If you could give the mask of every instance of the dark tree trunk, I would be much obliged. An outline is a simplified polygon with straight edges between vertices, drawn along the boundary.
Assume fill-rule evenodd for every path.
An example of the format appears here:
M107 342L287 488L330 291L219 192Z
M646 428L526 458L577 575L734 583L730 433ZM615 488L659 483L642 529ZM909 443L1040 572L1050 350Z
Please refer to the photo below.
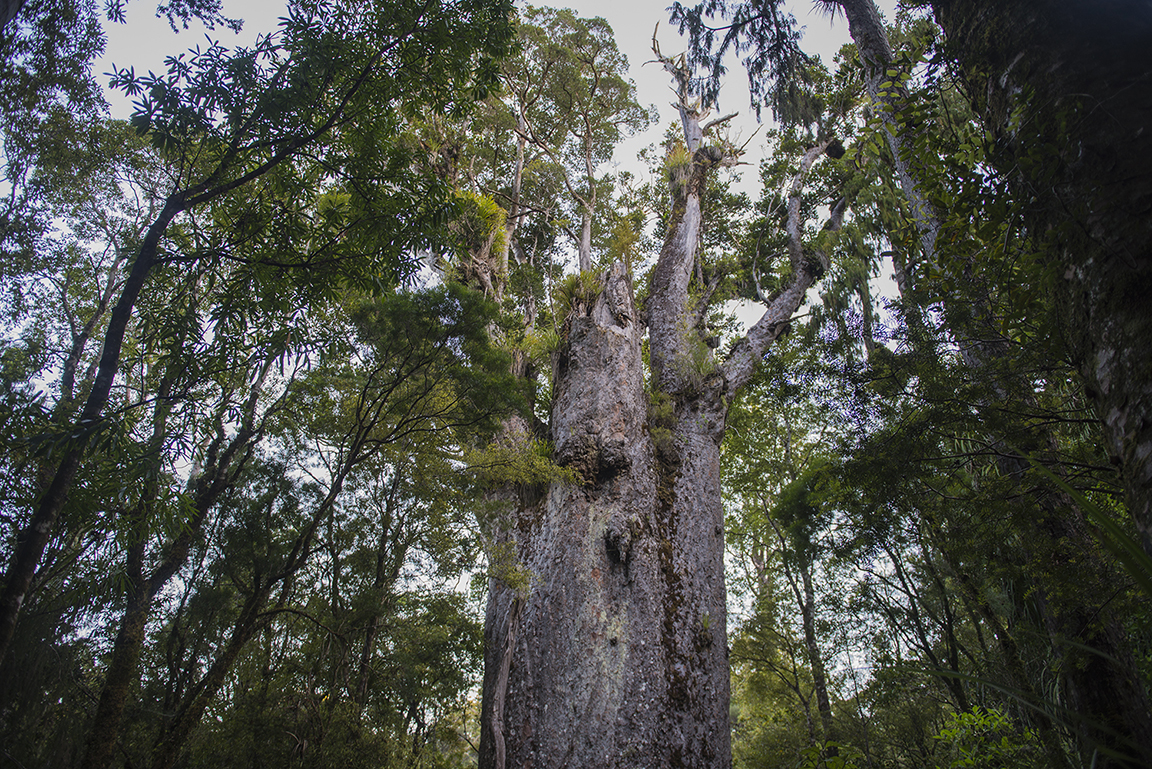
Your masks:
M256 413L266 377L279 354L274 351L268 354L245 401L240 428L226 445L221 434L205 448L205 469L190 481L193 512L178 536L167 543L155 568L145 575L147 532L153 521L157 489L153 486L146 489L133 515L129 516L129 525L139 539L131 544L124 555L128 577L127 600L96 710L89 732L81 769L104 769L112 764L116 746L120 743L123 715L140 680L139 663L146 638L146 627L156 597L185 564L195 538L199 536L208 514L228 486L234 482L263 430L255 424ZM158 456L169 406L170 379L161 386L152 442L153 450ZM229 404L224 403L217 418L221 420Z
M1053 278L1049 288L1063 308L1065 336L1103 425L1109 452L1121 470L1129 508L1146 552L1152 554L1152 362L1146 341L1152 337L1152 257L1152 84L1152 62L1146 53L1152 41L1152 6L1139 0L1007 0L933 0L937 20L946 32L948 51L957 62L971 101L996 139L991 161L1006 174L1026 206L1023 217L1032 237L1045 244ZM1090 741L1124 752L1152 753L1152 736L1147 697L1139 681L1118 679L1115 667L1133 670L1114 622L1098 623L1074 612L1056 616L1054 631L1112 656L1076 654L1070 704L1085 716ZM1037 525L1050 528L1055 542L1083 540L1082 523L1048 516Z
M1002 132L1000 161L1023 187L1024 198L1034 199L1035 236L1063 223L1062 216L1074 209L1057 195L1037 198L1035 189L1051 192L1051 180L1037 176L1055 168L1042 163L1044 141L1063 147L1069 136L1041 135L1072 114L1068 95L1078 91L1056 87L1032 102L1035 124L1016 131L1007 130L1015 115L1014 94L1038 74L1037 62L1048 69L1040 79L1067 85L1098 65L1083 66L1095 53L1081 48L1082 36L1073 25L1081 16L1089 31L1100 20L1086 18L1099 8L1107 14L1128 5L1139 36L1152 32L1152 11L1136 9L1133 3L1051 3L1042 11L1034 3L942 0L934 3L954 54L965 64L974 107ZM1048 623L1056 650L1067 657L1063 670L1071 707L1085 722L1086 746L1089 753L1110 729L1128 737L1126 741L1151 751L1147 698L1117 621L1098 607L1074 599L1056 607ZM960 335L964 361L976 374L990 378L1000 398L1010 390L1026 394L1030 386L1000 364L1007 352L994 322L987 290L970 263L964 276L975 288L976 301L970 308L944 302L950 328ZM1099 568L1095 546L1073 501L1064 494L1049 493L1037 502L1041 513L1032 523L1030 534L1058 553L1057 560L1071 563L1083 559ZM873 97L892 62L892 52L872 0L839 0L868 70L867 85ZM933 262L940 217L924 199L903 153L904 137L890 110L881 112L899 180L916 218L923 258ZM1060 51L1032 49L1035 34L1050 34L1062 27ZM1140 81L1144 88L1136 106L1145 116L1152 115L1142 100L1147 94L1152 67L1143 66L1141 74L1125 81L1126 87ZM1020 479L1025 468L1009 460L999 463L1005 475ZM897 269L897 281L906 300L911 289L906 271ZM1116 77L1128 52L1117 55L1109 77ZM899 109L900 89L891 89L885 99ZM1095 585L1103 569L1089 567L1085 576ZM1084 337L1083 317L1070 324ZM1089 365L1095 366L1099 351L1088 351ZM1141 352L1137 353L1146 374L1152 372ZM1072 233L1086 234L1086 225L1071 226ZM1151 389L1147 376L1137 398ZM914 310L909 311L910 327L920 318ZM1145 202L1151 177L1144 174ZM1067 647L1070 638L1082 648ZM1065 303L1075 305L1077 299L1069 296ZM1092 80L1077 81L1082 88Z
M88 437L73 438L27 526L19 532L0 596L0 661L4 657L13 637L19 615L52 532L85 456ZM136 301L157 259L160 241L171 221L185 206L184 198L178 195L170 198L144 237L118 300L111 313L96 378L73 429L73 436L90 436L104 415L119 364L121 350Z
M810 571L810 565L805 560L797 564L803 587L803 596L800 602L805 643L809 658L819 713L825 742L836 739L831 707L827 687L827 680L820 650L817 641L815 625L815 600Z
M127 554L129 587L126 606L114 645L114 651L101 691L97 710L88 734L81 769L102 769L110 765L120 738L121 717L139 680L138 666L145 639L146 624L150 614L153 595L148 589L143 574L143 557L144 545L142 541L130 546Z
M777 536L784 559L784 574L791 588L801 614L803 636L813 683L813 687L821 723L823 741L836 740L825 669L816 634L816 602L811 573L813 555L810 549L798 544L790 545L786 534L776 521L768 516L768 521ZM790 564L795 564L795 574ZM830 755L836 755L834 747Z
M203 677L192 686L174 715L166 721L165 728L153 748L151 760L151 769L171 769L176 763L193 730L199 723L204 713L224 684L228 674L249 640L264 627L270 616L261 612L274 585L270 584L259 588L247 598L235 623L230 637L208 667Z
M1152 363L1147 340L1152 337L1152 317L1147 298L1152 295L1152 119L1152 6L1141 0L933 0L937 19L946 34L948 49L960 67L971 101L997 139L992 161L1009 176L1021 198L1030 202L1023 216L1034 237L1048 241L1055 293L1065 308L1065 332L1105 430L1109 451L1121 468L1130 509L1147 552L1152 554Z

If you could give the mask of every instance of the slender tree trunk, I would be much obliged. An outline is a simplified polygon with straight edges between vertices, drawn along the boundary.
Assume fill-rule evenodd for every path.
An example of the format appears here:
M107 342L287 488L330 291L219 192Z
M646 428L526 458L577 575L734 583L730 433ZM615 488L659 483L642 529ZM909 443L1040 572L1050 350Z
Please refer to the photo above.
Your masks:
M90 728L81 769L101 769L110 765L120 738L120 719L139 677L138 667L153 597L143 577L143 557L144 545L142 540L130 546L127 554L129 587L127 603L113 648L114 652L102 686L97 711Z
M393 522L396 514L402 477L400 468L394 468L379 526L380 534L377 542L375 572L372 587L373 594L379 597L365 629L358 667L357 683L352 697L361 710L367 705L372 674L372 661L375 654L377 637L385 618L391 614L394 600L393 590L407 553L407 546L399 541L393 541Z
M1039 695L1033 688L1014 635L1003 624L988 602L982 591L965 571L953 569L949 565L948 569L957 580L967 598L991 631L998 644L1005 667L1009 675L1009 684L1027 704L1041 701ZM1031 714L1037 725L1039 739L1053 767L1064 769L1071 767L1056 726L1045 709L1036 707Z
M850 32L865 66L865 83L870 97L879 102L879 114L884 127L885 138L892 156L894 168L901 188L909 202L919 237L923 259L931 263L935 260L936 242L940 228L940 217L926 197L913 173L905 153L901 127L895 117L892 105L900 101L899 88L888 89L888 95L882 96L879 86L887 77L886 72L892 65L893 53L874 0L837 0L849 23Z
M592 211L586 206L582 206L582 214L581 233L578 254L578 264L581 271L592 270L591 243L592 221Z
M227 642L207 670L203 678L192 687L174 717L166 723L166 727L153 749L151 769L170 769L176 762L193 729L198 725L205 710L212 702L224 683L228 672L239 657L249 639L262 629L269 619L261 613L271 588L271 584L249 596Z
M144 571L145 549L148 529L154 524L152 512L157 494L155 485L147 489L129 523L139 540L131 544L126 553L126 570L129 577L127 603L120 625L81 763L82 769L104 769L112 763L114 750L120 739L123 714L140 679L139 662L145 640L145 630L155 598L187 561L192 542L202 529L208 514L244 465L260 432L254 423L264 381L278 355L275 351L267 355L245 402L239 429L226 446L222 446L224 436L223 429L205 451L207 467L190 481L193 513L178 536L167 544L158 563L146 577ZM168 381L161 385L151 451L158 456L165 434L165 423L170 410L169 385ZM217 419L223 420L223 409Z
M784 570L801 615L803 638L808 657L824 741L835 740L834 727L825 670L816 635L815 597L811 574L811 555L797 546L789 544L787 536L776 521L769 517L768 521L774 530L785 557L790 553L800 579L798 583L792 568L785 561Z
M834 740L836 737L827 685L827 680L820 650L817 642L815 624L815 599L809 565L806 561L797 564L803 587L801 605L802 620L806 649L809 656L817 702L825 741Z
M60 301L65 307L70 321L72 343L61 370L60 398L53 410L54 418L59 419L71 412L74 404L78 368L88 343L97 326L101 321L113 297L124 260L117 246L117 256L108 270L96 307L86 322L81 326L72 321L73 313L68 309L66 292L61 291Z
M857 290L861 303L862 320L861 333L864 348L866 364L872 361L876 346L873 323L873 303L871 298L868 273L860 279Z
M65 503L86 452L86 439L78 437L64 455L29 524L19 533L0 597L0 661L4 657L13 637L19 614L59 514ZM98 424L107 405L119 364L122 345L136 301L157 259L160 240L171 221L183 208L183 198L176 197L169 200L144 237L110 318L97 375L82 411L74 426L73 434L86 435Z

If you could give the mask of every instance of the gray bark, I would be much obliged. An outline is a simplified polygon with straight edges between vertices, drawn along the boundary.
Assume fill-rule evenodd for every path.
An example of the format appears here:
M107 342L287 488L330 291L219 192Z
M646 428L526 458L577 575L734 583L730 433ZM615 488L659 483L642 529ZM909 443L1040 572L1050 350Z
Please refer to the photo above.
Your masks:
M578 262L580 271L592 270L591 244L592 222L592 211L588 205L582 205L582 220L578 253Z
M514 552L524 581L492 579L486 622L486 648L480 767L730 767L731 761L723 515L720 492L719 453L730 397L749 379L758 359L782 331L827 260L805 257L795 228L793 283L782 292L724 365L716 366L702 350L698 320L707 316L689 302L689 285L697 256L701 222L700 196L710 169L735 162L735 155L703 143L707 130L684 90L689 79L670 60L662 59L682 85L680 109L690 160L674 187L672 221L654 273L647 309L653 388L664 409L652 409L645 389L641 342L643 329L626 266L619 262L605 271L598 295L579 300L563 325L563 346L555 361L550 434L558 463L574 472L575 483L555 483L538 495L520 493L496 541ZM797 199L803 174L824 148L808 152L792 192ZM842 202L833 208L835 226L845 210Z
M537 504L520 510L511 535L529 582L525 591L494 585L488 613L482 766L715 767L730 764L722 515L719 502L718 446L713 435L700 431L701 420L685 419L675 433L679 451L675 469L658 461L655 445L646 430L648 400L643 388L640 326L626 269L619 263L607 271L602 292L594 300L575 309L565 324L567 344L557 361L552 431L557 461L577 473L578 484L553 484Z

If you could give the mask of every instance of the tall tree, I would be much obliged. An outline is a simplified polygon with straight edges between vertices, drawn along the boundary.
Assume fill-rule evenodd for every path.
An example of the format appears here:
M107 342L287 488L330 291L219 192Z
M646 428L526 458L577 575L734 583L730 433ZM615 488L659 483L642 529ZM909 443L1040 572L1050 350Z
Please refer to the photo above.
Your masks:
M1020 396L1030 410L1037 396L1027 396L1032 384L1004 363L1015 340L1001 333L997 313L1004 300L997 295L996 269L985 254L996 251L993 239L979 245L958 235L973 217L945 210L960 199L950 192L964 173L941 186L934 170L942 142L930 136L932 123L909 96L910 61L897 61L874 5L870 0L844 0L823 5L843 10L848 20L887 157L902 190L915 239L904 240L896 250L897 283L904 294L909 317L923 327L924 314L907 301L913 292L914 273L944 269L971 288L962 299L946 289L939 298L946 333L954 340L970 378L988 383L989 392L976 407L990 430L989 441L998 446L997 473L1031 495L1026 478L1027 462L1013 455L1020 450L1038 457L1050 453L1058 443L1054 432L1037 423L1029 430L1015 433L1011 447L1006 431L1012 431L997 414L1000 402ZM1073 710L1084 716L1080 749L1089 756L1098 746L1112 744L1114 732L1123 735L1120 741L1139 746L1148 732L1146 696L1120 627L1122 620L1085 596L1083 601L1048 601L1045 610L1055 652L1065 658L1079 660L1066 665L1064 681ZM717 68L725 46L749 49L757 55L745 57L751 78L756 75L752 68L787 38L787 23L770 22L780 16L771 3L739 3L729 8L724 2L709 2L688 10L677 6L676 15L694 35L696 56ZM1102 563L1078 505L1058 489L1038 493L1036 516L1022 521L1045 557L1060 563L1087 553L1093 583L1105 584L1109 565ZM703 20L711 13L729 14L734 22L716 46ZM1077 637L1089 650L1067 646L1062 639ZM1029 233L1038 239L1045 228L1026 221ZM948 243L939 240L947 222L948 226ZM1033 281L1040 276L1024 274L1022 282ZM1100 616L1103 628L1086 619ZM794 49L785 47L788 56L800 56ZM1034 156L1032 169L1043 162ZM901 241L890 231L893 243Z
M528 202L520 198L520 183L527 145L543 156L559 174L579 225L569 223L563 228L577 247L580 270L592 270L593 223L597 218L598 202L605 192L600 170L621 138L647 126L649 115L636 101L635 87L625 76L627 61L617 48L610 26L601 18L578 18L572 11L529 7L522 14L518 25L519 55L506 61L502 78L507 92L501 99L515 123L517 172L513 175L508 201L509 229L513 234Z
M346 228L370 239L331 237L316 242L294 265L279 261L282 254L261 254L271 269L283 269L323 292L342 282L373 286L396 274L406 255L422 240L419 231L402 236L403 225L386 233L377 225L395 219L372 208L387 197L388 178L402 169L387 165L388 153L370 151L366 142L392 135L400 105L432 105L441 110L460 109L493 82L492 57L505 52L509 37L507 3L479 1L465 4L418 3L382 10L353 2L294 5L280 32L261 38L253 49L229 53L219 45L171 60L167 75L137 77L131 69L120 70L116 83L140 99L134 122L167 157L174 178L144 236L136 246L105 330L100 363L83 407L68 431L72 436L33 514L21 527L0 594L0 658L5 652L44 549L73 486L94 430L106 424L108 405L119 371L125 336L138 301L147 294L153 272L180 252L182 244L169 238L170 228L197 209L240 190L259 188L273 172L313 157L335 177L365 175L349 186L359 214ZM285 235L278 218L288 211L250 212L236 233L241 240L268 231ZM413 211L435 206L436 195L422 183ZM195 259L227 259L232 249L183 256ZM333 267L335 273L315 270L320 263ZM272 206L287 202L278 196Z
M728 722L729 695L723 555L724 529L719 482L719 450L730 400L748 381L758 360L785 328L808 288L827 266L827 253L805 249L799 203L805 174L832 140L822 137L805 152L789 192L788 266L780 290L763 317L721 362L714 360L705 325L717 285L699 283L702 196L710 173L737 160L738 150L712 134L727 118L709 122L683 60L660 57L676 83L682 130L666 166L672 201L667 229L643 310L637 306L625 262L574 276L564 297L562 339L553 371L550 435L556 461L575 477L520 496L500 535L519 567L492 580L486 623L486 649L481 766L596 764L602 766L728 766L731 761ZM646 391L641 338L647 325L651 388ZM833 208L832 229L837 227L846 207L842 199Z

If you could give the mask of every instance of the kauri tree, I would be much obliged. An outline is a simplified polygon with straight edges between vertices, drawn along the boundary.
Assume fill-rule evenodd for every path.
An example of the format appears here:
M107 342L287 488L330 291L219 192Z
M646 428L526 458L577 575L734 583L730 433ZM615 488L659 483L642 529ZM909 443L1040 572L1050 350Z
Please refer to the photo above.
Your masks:
M828 264L826 253L802 242L801 197L803 176L832 141L821 135L805 152L788 194L788 268L764 315L722 360L715 358L706 325L721 275L701 267L702 198L709 175L738 161L738 150L713 134L728 118L706 122L708 111L692 90L692 78L682 59L659 57L676 81L682 135L666 165L672 202L666 233L643 303L637 302L629 267L623 260L573 277L564 293L559 348L553 356L550 419L545 429L554 461L566 470L566 479L519 488L494 539L504 565L493 571L486 621L486 652L480 761L482 766L727 766L731 763L723 515L720 494L719 446L725 432L728 406ZM842 198L832 208L830 229L837 229L846 207Z

